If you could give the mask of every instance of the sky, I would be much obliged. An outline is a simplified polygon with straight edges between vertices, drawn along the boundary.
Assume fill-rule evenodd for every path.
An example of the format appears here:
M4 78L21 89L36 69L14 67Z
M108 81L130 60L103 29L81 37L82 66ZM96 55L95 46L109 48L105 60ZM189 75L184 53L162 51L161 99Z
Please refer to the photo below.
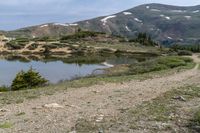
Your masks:
M54 22L65 23L72 23L77 21L84 20L96 17L103 16L116 13L124 10L129 9L142 4L153 3L159 3L166 4L183 6L187 6L200 5L200 0L2 0L0 3L0 30L12 30L28 26L41 24L46 23Z

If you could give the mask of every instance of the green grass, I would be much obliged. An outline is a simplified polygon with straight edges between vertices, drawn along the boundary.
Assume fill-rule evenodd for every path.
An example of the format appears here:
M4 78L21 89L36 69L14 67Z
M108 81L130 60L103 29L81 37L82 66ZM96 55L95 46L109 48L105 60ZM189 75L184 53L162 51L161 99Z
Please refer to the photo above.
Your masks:
M0 128L5 129L7 128L11 128L13 126L10 122L7 122L0 124Z
M195 114L193 120L194 123L195 121L196 125L200 126L200 110L198 110Z
M118 43L112 43L96 42L95 43L93 42L86 43L88 42L84 43L81 43L78 45L83 46L88 46L97 47L106 48L115 49L123 51L127 51L127 50L135 52L148 53L153 53L160 54L162 51L163 53L163 51L156 47L148 46L142 46L138 44L134 43L125 42L121 43L120 42ZM164 49L163 49L164 51L166 50Z
M152 72L156 71L167 70L182 66L186 66L191 63L192 63L192 59L191 59L188 57L169 56L168 56L164 57L159 57L154 59L139 63L130 65L125 65L127 66L122 65L121 67L119 66L115 66L117 67L107 69L108 76L109 75L134 75L146 73Z

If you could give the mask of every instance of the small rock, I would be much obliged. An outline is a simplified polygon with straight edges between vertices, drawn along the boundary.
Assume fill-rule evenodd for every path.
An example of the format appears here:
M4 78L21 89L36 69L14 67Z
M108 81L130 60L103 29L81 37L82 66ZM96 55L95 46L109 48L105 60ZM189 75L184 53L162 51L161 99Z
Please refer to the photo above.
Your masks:
M68 132L71 133L76 133L76 131L70 131L72 132Z
M96 93L100 93L100 91L91 91L96 94Z
M0 112L8 112L10 110L4 109L0 109Z
M101 116L100 114L96 120L96 122L100 122L104 119L104 115L101 114Z
M186 99L182 96L177 96L172 99L183 101L186 101Z
M64 105L66 106L74 108L78 108L77 109L80 107L73 105Z
M56 103L52 103L50 104L45 104L44 107L49 108L64 108L64 107Z
M104 133L103 129L101 128L99 128L99 132L97 133Z
M33 107L32 109L36 110L37 109L42 109L42 107Z

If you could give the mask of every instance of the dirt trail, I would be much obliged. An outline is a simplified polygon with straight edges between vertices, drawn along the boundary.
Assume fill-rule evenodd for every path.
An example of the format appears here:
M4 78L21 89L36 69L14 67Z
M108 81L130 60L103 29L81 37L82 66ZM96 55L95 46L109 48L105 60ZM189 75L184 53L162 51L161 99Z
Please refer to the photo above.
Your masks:
M97 85L89 87L84 87L77 89L72 89L62 93L57 93L53 95L49 96L44 96L37 99L30 100L20 104L14 105L7 105L2 108L8 110L1 116L0 114L0 122L9 121L15 125L10 129L0 129L0 132L26 132L41 133L52 132L52 133L56 132L61 133L69 131L74 127L78 119L83 118L90 120L96 119L96 122L100 121L103 117L114 117L119 114L120 110L135 106L135 105L140 104L144 101L148 101L171 89L186 85L187 84L193 84L198 82L200 78L200 71L198 70L200 61L197 55L193 55L192 57L197 64L193 69L178 73L173 74L165 77L159 77L142 81L138 81L134 80L127 83L116 84L112 83L107 84L103 85ZM59 108L44 108L43 105L51 103L57 103L63 107ZM26 114L20 116L16 115L20 112L24 112Z

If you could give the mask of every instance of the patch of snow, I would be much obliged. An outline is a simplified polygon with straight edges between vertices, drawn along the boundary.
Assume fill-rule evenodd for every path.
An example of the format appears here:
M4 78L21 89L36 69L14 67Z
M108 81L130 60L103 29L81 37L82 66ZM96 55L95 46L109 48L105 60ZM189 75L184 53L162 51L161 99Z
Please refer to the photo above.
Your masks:
M166 16L164 17L168 20L172 19L170 17Z
M168 36L167 38L171 40L174 38Z
M129 12L123 12L124 15L131 15L133 13Z
M178 40L183 41L183 39L181 38Z
M185 18L189 20L190 19L193 17L189 16L184 16Z
M154 28L150 28L151 31L154 31Z
M151 9L151 11L158 12L162 11L161 10L155 9Z
M49 25L42 25L39 27L44 28L42 27L47 27Z
M101 18L101 22L103 22L103 25L106 25L108 19L115 18L117 16L115 15L111 15L113 16L108 16L102 19Z
M142 23L142 20L138 19L139 18L134 18L134 20L140 23Z
M193 11L192 13L196 13L200 12L199 10L195 10L197 11Z
M54 25L61 26L69 26L69 24L56 23L54 23Z
M162 14L159 16L164 17L166 16Z
M162 14L159 16L162 17L168 20L172 19L171 18Z
M131 32L131 31L128 26L125 26L126 30L130 32Z
M171 10L171 12L178 13L188 12L185 10Z
M71 26L78 26L78 24L74 23L72 24L68 24Z
M64 108L64 107L56 103L52 103L50 104L45 104L44 107L47 108Z
M149 9L150 7L151 6L146 6L146 9Z
M115 66L106 62L103 62L102 64L108 67L113 67Z

